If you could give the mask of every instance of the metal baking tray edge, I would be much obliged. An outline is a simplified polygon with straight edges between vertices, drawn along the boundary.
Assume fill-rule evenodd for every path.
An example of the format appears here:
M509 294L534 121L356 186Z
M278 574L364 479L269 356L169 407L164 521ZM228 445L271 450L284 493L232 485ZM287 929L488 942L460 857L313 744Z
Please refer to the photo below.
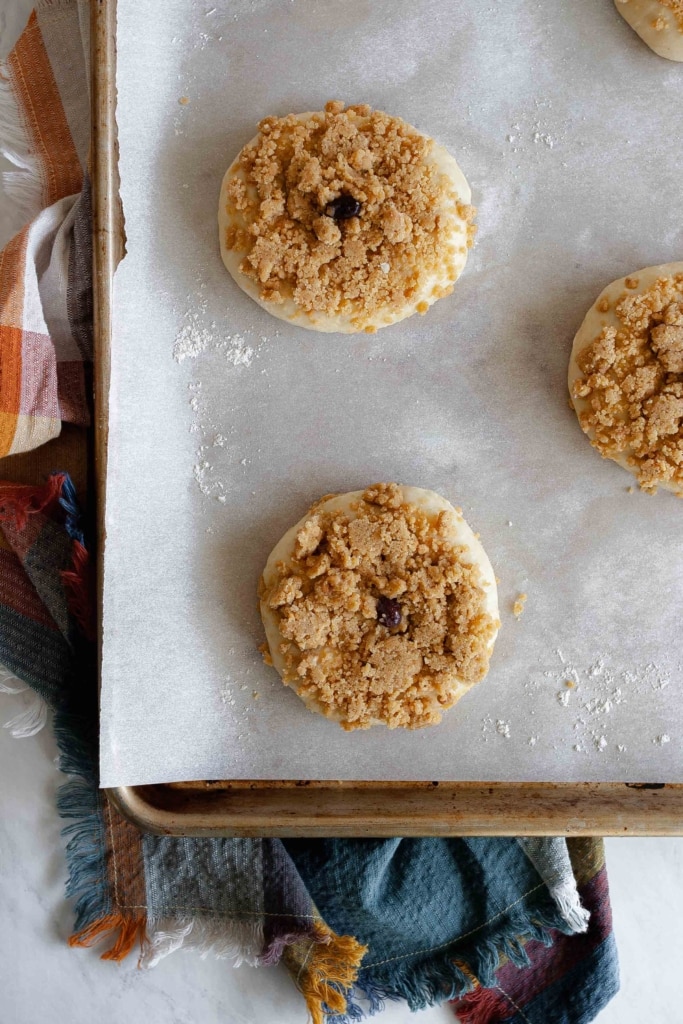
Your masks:
M683 835L683 784L645 783L438 783L324 782L300 781L207 781L110 789L106 793L121 812L142 830L158 834L217 836L377 836L538 835ZM92 146L95 350L95 466L97 517L98 616L101 625L105 531L106 473L113 275L125 252L125 230L118 186L118 148L116 124L116 0L92 0L91 15L93 137Z

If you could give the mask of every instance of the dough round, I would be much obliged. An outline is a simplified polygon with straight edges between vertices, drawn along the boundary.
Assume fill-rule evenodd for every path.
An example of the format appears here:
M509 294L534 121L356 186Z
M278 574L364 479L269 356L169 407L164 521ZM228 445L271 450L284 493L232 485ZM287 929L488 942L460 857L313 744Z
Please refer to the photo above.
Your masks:
M365 490L322 498L276 545L267 562L260 584L260 604L267 640L266 658L311 710L337 721L348 730L380 724L411 729L438 723L442 713L485 676L499 626L496 580L483 547L457 509L433 491L380 483Z
M228 271L246 293L275 317L321 332L371 332L416 313L423 313L439 298L449 294L465 265L474 234L470 187L455 160L447 151L403 121L364 105L349 106L332 100L323 111L267 118L259 124L259 134L243 148L222 179L218 218L221 255Z
M683 496L683 262L646 268L614 282L605 288L587 314L574 340L569 367L568 383L572 402L582 428L598 451L633 473L643 490L653 494L660 486Z
M675 61L683 61L683 0L615 0L615 6L622 16L641 38L654 52L663 57Z

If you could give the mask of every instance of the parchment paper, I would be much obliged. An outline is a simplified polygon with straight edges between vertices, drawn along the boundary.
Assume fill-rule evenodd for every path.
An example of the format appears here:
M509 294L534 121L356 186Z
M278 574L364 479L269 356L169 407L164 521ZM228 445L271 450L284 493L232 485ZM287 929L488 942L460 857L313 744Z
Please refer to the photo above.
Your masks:
M207 778L461 779L683 781L680 641L683 588L682 506L672 495L629 494L630 476L592 451L568 406L565 379L572 338L585 312L606 282L644 266L683 258L680 119L683 69L651 54L617 15L610 0L563 3L419 0L204 0L119 0L118 116L128 252L116 275L107 520L102 718L102 784L106 786ZM489 676L434 728L415 733L377 729L350 734L308 711L261 661L256 585L270 548L319 495L391 479L437 490L463 507L500 576L502 626ZM321 336L276 322L238 290L218 257L216 210L222 173L264 115L321 108L329 97L364 102L401 116L451 149L471 182L481 230L456 292L428 313L370 336ZM519 591L529 594L519 622L510 610Z

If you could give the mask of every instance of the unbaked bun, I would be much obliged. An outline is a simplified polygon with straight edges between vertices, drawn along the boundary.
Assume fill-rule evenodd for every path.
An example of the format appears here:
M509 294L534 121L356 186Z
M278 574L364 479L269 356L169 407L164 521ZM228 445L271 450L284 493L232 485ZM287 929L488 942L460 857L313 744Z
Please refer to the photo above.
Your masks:
M486 675L499 625L496 581L488 556L459 511L433 491L380 483L365 490L323 498L280 540L269 557L260 584L261 611L267 638L266 657L310 709L337 721L347 730L380 724L411 729L438 723L444 712Z
M635 475L643 491L654 493L660 486L683 496L683 261L644 269L616 281L605 288L587 314L575 338L570 360L568 380L571 399L581 425L593 445L604 457L612 459Z
M221 188L218 220L221 254L227 269L242 289L273 315L302 327L324 332L373 332L413 314L426 312L432 303L451 292L464 267L474 233L470 189L455 159L443 148L400 119L363 105L349 106L330 101L323 112L265 118L259 125L259 134L245 146L226 173Z

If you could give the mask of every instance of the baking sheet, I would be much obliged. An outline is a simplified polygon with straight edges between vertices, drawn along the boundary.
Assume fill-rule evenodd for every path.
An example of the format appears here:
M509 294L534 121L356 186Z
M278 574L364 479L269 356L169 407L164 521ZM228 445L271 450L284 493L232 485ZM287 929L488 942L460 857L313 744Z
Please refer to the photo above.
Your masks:
M683 781L680 610L683 599L681 504L670 495L629 494L630 476L592 451L567 405L565 378L572 337L590 303L607 282L642 266L681 259L680 120L682 69L650 54L606 0L555 4L422 0L240 0L187 4L180 0L118 0L118 116L127 254L116 275L106 522L101 782L108 786L213 778ZM462 506L498 571L502 625L489 676L434 728L414 733L379 729L349 734L308 711L261 661L256 585L270 548L317 496L389 479L435 489ZM403 117L451 149L463 167L479 210L477 244L454 294L428 312L370 337L322 336L276 322L237 289L217 255L216 205L223 172L263 115L321 108L329 97L368 103ZM529 594L519 622L510 610L519 591Z

